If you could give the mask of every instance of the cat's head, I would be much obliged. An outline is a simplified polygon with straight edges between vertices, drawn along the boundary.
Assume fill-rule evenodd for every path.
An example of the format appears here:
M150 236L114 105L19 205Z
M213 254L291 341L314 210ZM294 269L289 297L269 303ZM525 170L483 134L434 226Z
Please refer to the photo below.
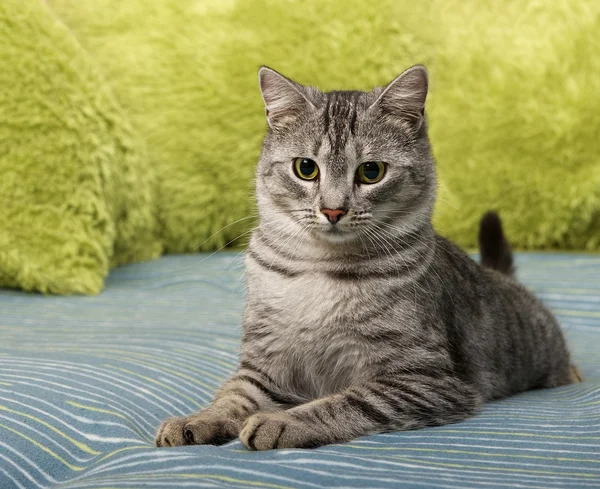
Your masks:
M384 87L378 87L369 92L349 91L322 92L315 88L301 85L266 67L259 69L259 82L266 109L266 115L269 126L257 171L257 197L262 225L292 239L314 239L333 245L363 241L373 235L396 234L393 229L410 231L429 222L435 197L436 179L426 128L425 104L428 88L428 74L423 66L413 66Z

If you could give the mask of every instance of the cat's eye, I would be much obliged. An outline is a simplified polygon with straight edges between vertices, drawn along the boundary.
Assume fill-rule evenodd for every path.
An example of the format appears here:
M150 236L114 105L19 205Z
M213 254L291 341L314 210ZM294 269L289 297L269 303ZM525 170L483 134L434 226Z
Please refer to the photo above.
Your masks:
M315 161L307 158L294 158L293 163L294 171L298 177L304 180L313 180L317 177L319 173L319 169Z
M382 162L365 162L359 166L356 174L357 180L361 183L367 184L371 184L379 182L383 177L385 173L385 164Z

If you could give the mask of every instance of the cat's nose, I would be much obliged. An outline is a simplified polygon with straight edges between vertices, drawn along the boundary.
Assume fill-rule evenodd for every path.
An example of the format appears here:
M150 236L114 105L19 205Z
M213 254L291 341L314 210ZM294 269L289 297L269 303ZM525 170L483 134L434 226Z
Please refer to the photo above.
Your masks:
M321 209L321 212L326 216L330 223L334 224L337 223L346 212L346 210L342 209Z

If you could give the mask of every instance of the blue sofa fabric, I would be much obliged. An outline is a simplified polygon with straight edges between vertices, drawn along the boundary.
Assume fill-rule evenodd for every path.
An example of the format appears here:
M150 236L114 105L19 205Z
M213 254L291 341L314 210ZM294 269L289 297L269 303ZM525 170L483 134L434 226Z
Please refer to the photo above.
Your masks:
M233 252L213 255L166 256L155 262L121 267L111 274L105 291L97 297L46 297L13 291L0 291L0 489L49 488L72 489L219 487L290 488L470 488L474 487L585 488L600 487L600 256L559 254L518 254L519 277L556 312L566 333L575 359L587 379L584 383L551 390L533 391L486 405L479 415L462 423L430 429L365 437L349 443L313 450L247 451L238 440L221 447L205 446L157 449L151 444L158 424L167 416L188 414L207 404L220 383L236 369L244 295L242 256Z

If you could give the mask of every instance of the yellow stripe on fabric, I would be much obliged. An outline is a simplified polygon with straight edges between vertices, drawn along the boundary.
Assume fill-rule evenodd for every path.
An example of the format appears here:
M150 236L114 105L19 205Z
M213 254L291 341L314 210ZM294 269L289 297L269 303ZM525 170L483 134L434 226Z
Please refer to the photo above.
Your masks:
M13 384L11 383L4 382L0 382L0 385L7 386L13 386Z
M6 406L0 405L0 410L8 412L22 416L35 421L41 424L52 431L53 431L70 442L75 446L87 453L94 455L98 455L102 453L92 449L85 444L77 441L48 423L32 415L14 410L7 408Z
M493 472L495 471L521 473L530 473L530 474L570 476L588 478L600 478L599 474L565 471L564 472L544 470L514 468L496 467L487 467L475 465L467 465L455 463L450 463L434 462L429 459L425 460L416 459L404 456L391 456L388 458L393 458L410 462L445 467L463 469L472 469L489 471Z
M600 318L600 311L591 311L575 310L553 309L553 311L556 315L580 317L585 317Z
M193 377L162 367L136 359L128 358L124 355L114 356L98 353L97 350L91 349L70 349L69 351L77 353L92 353L95 358L100 358L112 360L126 360L134 364L158 369L165 372L178 376L198 385L210 391L214 391L215 390L214 386L211 386L200 381ZM131 371L123 370L125 371L142 378L149 379ZM117 368L105 363L103 367L113 368ZM217 380L222 381L223 377L215 377ZM61 351L65 351L68 349L63 349ZM103 352L107 350L102 350Z
M249 485L250 486L261 487L265 487L275 489L295 489L291 486L286 486L264 482L253 481L245 479L240 479L232 477L215 474L177 474L176 477L187 479L214 479L221 480L225 482L229 482Z
M434 432L441 433L472 434L477 435L479 434L494 435L529 437L536 437L556 439L574 439L579 440L583 439L590 440L600 440L600 436L583 436L549 435L528 433L510 432L481 431L475 430L460 430L438 429Z
M122 419L126 421L128 425L133 427L134 431L144 439L148 440L145 434L128 418L124 415L120 413L113 411L95 407L91 406L84 405L76 402L67 400L65 403L71 406L78 408L100 413L113 415Z
M515 454L494 453L474 451L450 449L422 448L398 447L374 447L355 445L342 445L345 447L369 450L404 451L415 451L439 453L458 454L480 455L482 456L500 458L512 458L523 459L521 458L571 462L586 462L600 464L600 460L592 459L580 459L564 457L535 455ZM389 456L386 458L393 458L393 456Z
M162 386L193 402L197 405L200 406L197 402L190 398L185 396L172 388L168 386L158 382L150 378L125 369L121 369L112 365L108 364L104 364L101 366L112 369L121 370L135 376L152 382ZM107 355L98 354L94 353L93 357L106 359L111 360L121 360L125 357L118 357ZM136 359L131 359L130 362L138 365L147 366L154 368L158 368L156 366L151 364L142 362ZM213 387L203 383L195 379L193 379L195 383L205 388L210 391L214 391L216 389ZM182 377L186 374L181 374Z
M584 403L582 403L577 406L581 407L585 407L589 406L596 405L600 404L600 400L596 401L595 401Z
M230 483L244 484L248 486L269 488L274 489L295 489L294 487L282 485L236 478L217 474L201 474L183 473L179 474L175 473L161 474L148 473L143 475L137 474L127 474L119 475L119 479L126 480L132 479L137 481L141 480L150 479L213 479ZM106 486L97 486L103 489L123 489L120 487Z
M109 453L95 461L96 462L101 462L109 458L122 452L139 449L144 449L148 451L149 447L145 445L140 445L142 446L133 446L121 448L112 452Z
M135 357L140 357L146 359L154 360L156 357L152 355L139 352L133 352L125 350L111 349L102 348L101 352L104 358L112 358L105 353L113 353L119 356L113 358L129 360L133 362L133 358L142 365L148 366L149 365L153 367L175 375L178 375L206 388L210 388L210 387L194 378L171 370L153 363L143 363ZM197 372L207 377L211 377L218 381L222 381L224 377L220 376L199 368L191 366L181 362L175 361L170 358L164 360L175 365L180 366L188 370ZM95 354L99 350L90 348L76 348L75 351L83 353L84 352Z
M548 391L544 392L543 400L539 398L535 401L544 401L544 408L549 400L558 404L561 409L567 406L575 407L580 406L579 402L588 394L596 392L597 388L598 387L594 386L586 390L582 388L578 391L574 388L566 391L559 394ZM519 403L519 405L531 403L531 398L522 397L511 399L511 400ZM526 391L521 393L522 395L531 394L536 395L540 392Z
M591 253L589 258L576 258L587 252L573 251L575 252L561 251L560 255L572 255L566 260L556 260L555 258L554 252L550 251L539 250L531 253L525 252L519 252L520 257L523 258L523 266L526 266L528 269L539 268L545 269L551 267L557 267L572 268L574 264L575 266L592 264L593 265L600 265L600 258L597 258L595 254ZM542 256L546 253L552 256L548 260L545 256L542 260L531 260L529 256Z
M197 372L203 376L210 377L221 382L224 377L220 376L199 368L169 358L167 361L171 364L176 365L191 371ZM131 352L124 350L106 349L102 351L129 355L146 359L153 360L157 357L153 355L147 354L140 352ZM151 364L154 368L160 369L173 374L181 376L198 384L204 387L208 387L204 384L193 377L188 376L155 364Z
M598 390L596 386L584 387L580 384L576 386L572 385L567 387L563 386L560 391L552 390L549 389L544 391L543 401L549 401L559 402L566 401L574 401L585 397L587 394L594 393ZM530 403L529 396L539 394L539 392L531 391L525 391L520 393L520 397L507 398L514 402L525 403ZM496 401L506 404L511 401L504 400L502 401Z
M564 292L569 294L578 295L597 295L600 289L582 288L571 288L563 287L565 288L558 287L554 288L553 286L549 288L544 288L543 291L556 292Z
M576 288L560 287L550 287L540 286L538 287L532 287L532 289L539 292L564 293L574 295L594 295L598 294L599 290L597 289Z
M511 420L518 419L523 419L542 420L552 422L559 422L563 421L565 417L564 413L556 415L525 415L509 414L511 415L503 414L486 413L479 419L483 420L489 418L501 418L505 419L510 418ZM585 415L579 414L573 419L578 420L600 420L600 413L596 414L589 414Z
M232 363L228 363L222 360L213 358L209 359L211 363L215 363L230 369L235 367L237 363L237 361L233 361ZM191 351L180 349L175 348L171 350L174 352L181 353L185 354L189 356ZM202 358L207 358L205 357L199 357Z
M106 414L110 414L116 416L129 422L130 420L125 416L120 413L109 410L98 408L91 406L83 405L77 402L66 400L65 403L74 407L75 407L92 411Z
M42 450L50 455L50 456L64 464L65 466L74 471L80 471L85 469L82 467L76 466L71 464L57 454L52 450L44 446L35 440L20 432L10 427L0 423L0 427L8 430L25 439Z
M196 378L173 370L166 367L160 366L156 364L145 362L141 360L137 359L128 359L131 363L135 363L143 366L155 368L162 371L169 373L173 375L178 376L212 391L215 388L200 381ZM203 375L210 376L219 381L222 382L224 378L223 376L218 376L201 370L197 370ZM123 356L115 357L115 359L122 359L127 357Z
M188 400L198 407L201 407L201 405L198 401L183 394L179 392L175 389L168 385L151 378L152 377L145 376L123 368L118 367L108 364L103 364L103 368L104 367L127 373L130 375L137 377L152 383L160 386Z

